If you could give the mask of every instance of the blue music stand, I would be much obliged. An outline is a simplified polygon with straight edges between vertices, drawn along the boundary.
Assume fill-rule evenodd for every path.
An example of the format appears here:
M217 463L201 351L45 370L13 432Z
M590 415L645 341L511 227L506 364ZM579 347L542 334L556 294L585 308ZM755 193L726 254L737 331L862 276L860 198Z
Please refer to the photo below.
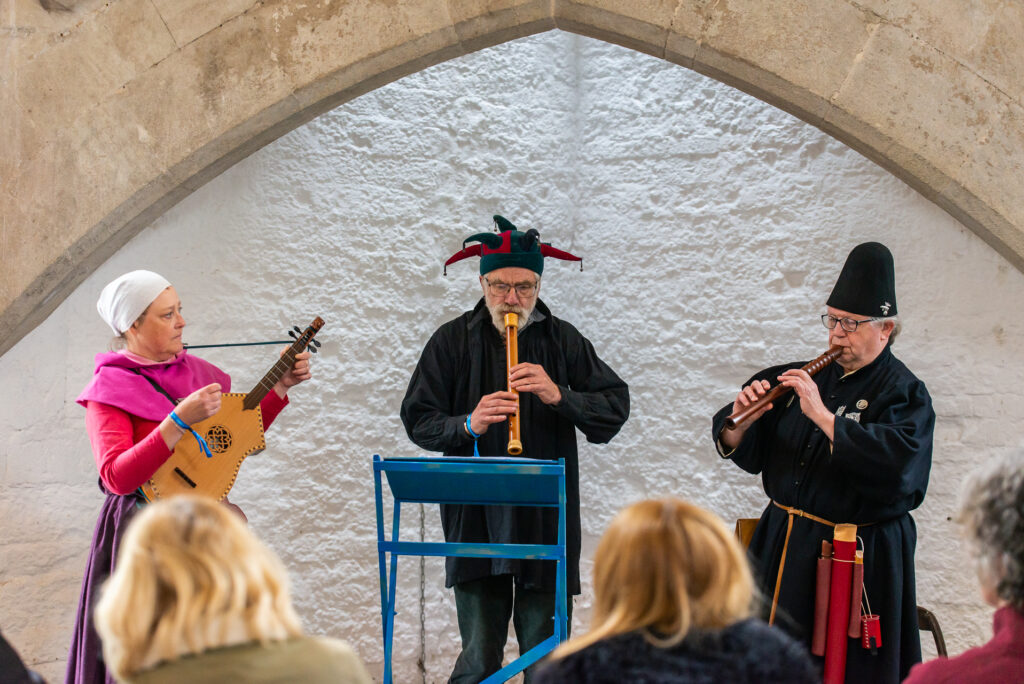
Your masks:
M375 454L373 458L380 577L383 638L385 661L384 684L392 683L392 649L397 567L399 555L537 559L556 561L556 599L553 635L485 679L483 684L504 682L539 660L567 638L565 471L563 458L556 462L522 458L432 457L383 458ZM401 503L418 503L533 506L558 507L558 543L553 545L535 544L459 543L405 542L398 540ZM392 541L385 540L381 472L386 472L394 503ZM390 578L387 571L386 556L391 553Z

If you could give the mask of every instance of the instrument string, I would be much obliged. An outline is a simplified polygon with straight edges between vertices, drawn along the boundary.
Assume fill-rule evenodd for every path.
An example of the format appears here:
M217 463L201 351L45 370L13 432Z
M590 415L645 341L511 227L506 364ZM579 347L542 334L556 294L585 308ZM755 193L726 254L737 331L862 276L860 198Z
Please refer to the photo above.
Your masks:
M287 341L271 341L253 342L233 343L211 344L204 344L200 345L192 344L184 344L183 346L187 349L215 348L228 347L258 346L263 345L292 344L293 340Z

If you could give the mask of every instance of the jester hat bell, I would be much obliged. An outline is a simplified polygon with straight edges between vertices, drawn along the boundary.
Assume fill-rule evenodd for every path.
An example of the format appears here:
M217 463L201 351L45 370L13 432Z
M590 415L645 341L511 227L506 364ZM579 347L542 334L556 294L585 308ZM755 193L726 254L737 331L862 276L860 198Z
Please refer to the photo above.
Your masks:
M522 233L510 221L499 215L494 215L493 220L500 233L486 232L473 235L463 240L463 249L451 256L445 263L445 274L448 265L473 256L480 256L480 274L484 275L499 268L512 267L526 268L542 275L545 256L571 261L580 261L582 271L582 258L540 242L539 233L535 228ZM479 243L467 246L471 242Z

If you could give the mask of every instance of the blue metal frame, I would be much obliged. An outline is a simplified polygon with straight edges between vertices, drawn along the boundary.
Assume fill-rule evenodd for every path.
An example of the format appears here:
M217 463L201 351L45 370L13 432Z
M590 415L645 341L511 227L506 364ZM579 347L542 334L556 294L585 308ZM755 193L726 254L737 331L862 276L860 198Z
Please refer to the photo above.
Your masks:
M395 608L397 561L399 555L509 558L551 560L556 562L556 600L553 635L484 680L484 684L504 682L539 660L567 638L566 529L566 507L564 458L557 462L518 458L435 457L385 458L374 454L373 460L384 655L385 659L384 683L392 683L392 648ZM417 503L542 506L559 508L558 541L555 545L532 544L399 542L400 512L402 502ZM382 472L388 473L387 479L394 501L391 541L386 540L384 530ZM386 565L390 553L390 573Z

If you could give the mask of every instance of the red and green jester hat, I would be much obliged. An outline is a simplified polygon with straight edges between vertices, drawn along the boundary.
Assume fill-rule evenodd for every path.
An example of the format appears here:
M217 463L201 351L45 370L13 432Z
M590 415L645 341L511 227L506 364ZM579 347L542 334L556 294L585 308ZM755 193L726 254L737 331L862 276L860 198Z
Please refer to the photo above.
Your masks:
M499 268L512 267L519 267L531 270L541 276L544 265L544 257L552 257L569 261L579 261L582 269L582 258L540 242L539 233L536 229L529 229L525 233L518 230L510 221L499 215L494 215L493 220L499 233L487 232L472 235L463 241L463 249L451 256L444 264L444 275L448 265L473 256L480 256L480 274L484 275ZM479 244L466 246L471 241Z

